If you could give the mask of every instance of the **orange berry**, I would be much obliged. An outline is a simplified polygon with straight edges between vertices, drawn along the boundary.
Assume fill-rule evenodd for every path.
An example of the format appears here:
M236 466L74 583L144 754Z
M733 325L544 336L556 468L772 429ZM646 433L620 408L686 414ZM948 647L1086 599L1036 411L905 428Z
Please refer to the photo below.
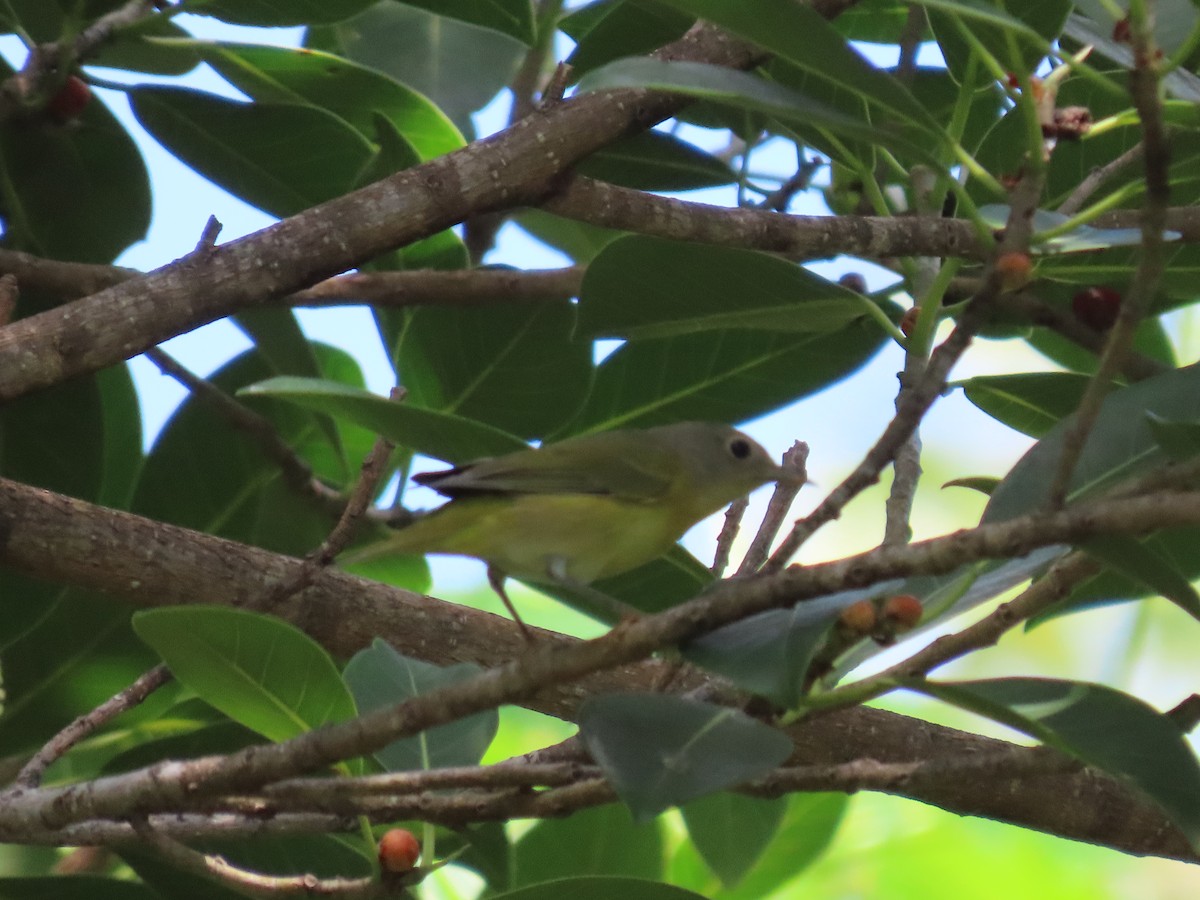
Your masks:
M406 829L393 828L384 833L378 844L378 856L381 867L389 873L402 874L412 871L421 853L420 844L412 832Z
M915 306L904 312L899 324L900 331L906 336L910 336L915 328L920 312L920 308Z
M884 619L890 623L896 631L902 632L910 630L920 622L924 611L920 600L914 596L907 595L895 595L887 599L883 606L882 612Z
M839 623L849 631L858 635L866 635L872 632L876 623L876 611L874 605L868 600L860 600L842 610L839 616Z
M995 267L1001 279L1002 286L1005 291L1015 291L1025 286L1029 282L1032 270L1032 260L1027 253L1014 251L1001 254L996 260Z

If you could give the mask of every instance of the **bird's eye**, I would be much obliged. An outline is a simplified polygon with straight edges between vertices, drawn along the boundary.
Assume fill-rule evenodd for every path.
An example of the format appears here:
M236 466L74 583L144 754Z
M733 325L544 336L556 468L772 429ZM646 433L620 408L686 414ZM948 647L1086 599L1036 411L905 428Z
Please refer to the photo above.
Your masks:
M741 460L750 456L752 452L750 442L742 438L735 438L729 445L729 449L734 458Z

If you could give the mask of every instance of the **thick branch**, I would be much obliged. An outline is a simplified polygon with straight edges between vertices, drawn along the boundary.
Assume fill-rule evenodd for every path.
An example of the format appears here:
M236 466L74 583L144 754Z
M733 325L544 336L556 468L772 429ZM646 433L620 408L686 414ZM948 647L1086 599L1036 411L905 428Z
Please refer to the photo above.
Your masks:
M134 281L117 285L85 299L17 321L0 330L0 401L121 361L184 331L309 285L460 222L471 214L535 203L548 194L569 167L603 145L664 119L687 102L685 98L632 89L583 95L538 111L497 135L308 210L244 238L188 256ZM661 58L696 60L743 69L762 57L759 49L700 26L658 54Z

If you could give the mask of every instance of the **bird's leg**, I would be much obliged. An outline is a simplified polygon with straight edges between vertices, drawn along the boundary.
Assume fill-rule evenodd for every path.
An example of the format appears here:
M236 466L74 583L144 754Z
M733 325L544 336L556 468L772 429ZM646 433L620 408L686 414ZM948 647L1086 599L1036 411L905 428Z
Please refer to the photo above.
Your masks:
M502 601L510 615L520 630L523 638L527 644L533 644L535 639L533 634L526 625L516 610L505 589L504 584L506 576L504 572L496 566L489 564L487 568L487 576L489 584Z
M642 613L634 607L614 597L573 578L567 572L567 563L563 557L550 557L547 561L547 576L552 582L570 590L587 603L593 606L598 614L613 624L625 619L641 618Z

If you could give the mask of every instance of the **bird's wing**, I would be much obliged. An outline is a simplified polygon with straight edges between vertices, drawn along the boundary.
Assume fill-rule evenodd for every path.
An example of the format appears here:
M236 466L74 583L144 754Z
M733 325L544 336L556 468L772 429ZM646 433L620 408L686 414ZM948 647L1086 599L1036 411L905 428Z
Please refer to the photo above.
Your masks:
M414 476L414 480L452 498L485 494L588 494L618 496L637 501L653 501L668 491L677 467L674 453L668 448L651 444L621 432L609 432L568 440L540 448L483 460L445 471Z

